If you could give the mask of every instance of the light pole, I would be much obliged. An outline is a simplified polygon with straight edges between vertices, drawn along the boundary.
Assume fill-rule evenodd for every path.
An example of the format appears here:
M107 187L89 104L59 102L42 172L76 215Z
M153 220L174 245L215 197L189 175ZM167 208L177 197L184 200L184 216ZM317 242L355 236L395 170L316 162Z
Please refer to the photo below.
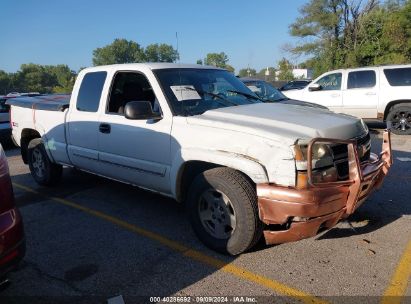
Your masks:
M269 68L267 66L265 73L265 80L268 81L268 77L270 74Z

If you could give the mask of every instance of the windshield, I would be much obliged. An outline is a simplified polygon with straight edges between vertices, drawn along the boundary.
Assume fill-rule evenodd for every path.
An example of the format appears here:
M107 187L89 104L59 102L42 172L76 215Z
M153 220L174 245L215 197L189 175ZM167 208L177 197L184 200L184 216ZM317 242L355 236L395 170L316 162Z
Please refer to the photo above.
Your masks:
M286 96L270 84L263 81L246 81L245 83L250 90L252 91L262 99L267 102L275 102L283 100L288 99Z
M175 115L184 116L198 115L212 109L242 105L261 102L256 95L232 74L225 70L203 69L189 69L185 68L179 69L167 69L153 70L164 92Z

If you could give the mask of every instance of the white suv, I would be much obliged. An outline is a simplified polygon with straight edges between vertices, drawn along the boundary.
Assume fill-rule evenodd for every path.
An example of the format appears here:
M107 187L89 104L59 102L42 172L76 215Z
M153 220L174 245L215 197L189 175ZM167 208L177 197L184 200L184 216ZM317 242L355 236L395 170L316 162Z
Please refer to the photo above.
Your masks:
M323 105L336 112L349 114L366 119L377 119L387 121L391 127L393 133L402 135L411 134L411 64L407 65L399 65L357 68L353 69L344 69L327 72L315 79L312 83L302 90L293 90L282 92L289 98L306 101Z

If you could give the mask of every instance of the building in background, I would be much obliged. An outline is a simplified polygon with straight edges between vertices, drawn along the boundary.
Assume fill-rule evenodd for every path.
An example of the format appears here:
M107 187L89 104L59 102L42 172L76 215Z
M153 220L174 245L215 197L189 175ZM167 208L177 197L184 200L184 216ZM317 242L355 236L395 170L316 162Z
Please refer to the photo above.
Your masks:
M313 73L312 69L298 68L294 68L294 67L290 69L290 71L293 75L294 79L312 79ZM276 78L276 80L280 80L278 79L279 73L282 71L278 70L275 72Z
M313 73L314 72L310 69L297 68L293 68L292 71L294 78L299 79L312 79Z

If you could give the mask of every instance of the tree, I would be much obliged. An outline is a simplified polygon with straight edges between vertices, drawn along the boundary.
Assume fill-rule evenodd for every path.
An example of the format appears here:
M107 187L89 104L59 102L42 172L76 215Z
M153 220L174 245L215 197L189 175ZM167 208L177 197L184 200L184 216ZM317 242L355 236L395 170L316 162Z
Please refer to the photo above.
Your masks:
M198 59L196 62L196 64L201 65L203 65L203 60L202 59Z
M20 91L27 92L38 92L43 93L52 92L53 87L57 85L57 77L53 74L43 66L36 64L31 63L27 64L21 64L20 70L17 74L17 81Z
M368 14L375 10L378 6L378 0L368 0L364 4L362 0L311 0L300 9L301 16L290 26L290 31L291 35L302 38L300 44L290 49L292 53L310 55L315 59L310 62L315 74L323 73L326 70L356 65L356 56L352 55L359 46L359 34L362 19Z
M125 63L141 62L145 61L145 56L144 51L139 44L131 40L121 39L115 39L112 43L101 48L93 49L93 65L103 65Z
M179 54L178 53L171 45L163 44L151 44L146 47L144 51L144 60L150 62L174 62L179 58Z
M225 69L230 72L233 73L235 72L235 68L232 66L228 64L226 64Z
M0 92L5 94L13 91L20 92L60 93L67 93L71 92L75 81L76 73L70 69L67 65L58 65L54 66L50 65L41 65L31 63L27 64L22 64L19 71L15 73L7 73L3 71L0 71Z
M0 94L7 94L9 91L11 87L11 77L9 74L2 70L0 70Z
M278 80L285 81L290 81L294 79L294 76L292 70L292 66L288 60L284 58L283 58L279 61L278 66L278 72L277 76Z
M257 73L255 69L249 68L243 68L242 70L241 68L238 74L238 76L243 77L249 77L256 76Z
M208 53L204 61L205 65L209 65L218 67L222 68L226 68L227 63L229 60L228 61L228 56L223 52L219 53Z
M391 2L388 2L382 13L385 18L382 30L381 46L382 50L388 50L385 52L381 52L380 56L376 56L374 64L392 64L409 63L411 59L411 1L407 0L403 5L399 4L390 6Z
M144 50L138 43L131 40L121 39L115 39L112 43L101 48L98 48L93 51L93 65L101 65L114 64L127 63L150 62L175 62L179 57L178 53L171 45L163 44L150 44Z
M75 80L76 76L76 73L70 69L67 65L59 65L55 66L45 66L45 69L47 73L54 76L57 81L55 85L52 89L52 92L57 93L69 93L71 92L74 85Z

